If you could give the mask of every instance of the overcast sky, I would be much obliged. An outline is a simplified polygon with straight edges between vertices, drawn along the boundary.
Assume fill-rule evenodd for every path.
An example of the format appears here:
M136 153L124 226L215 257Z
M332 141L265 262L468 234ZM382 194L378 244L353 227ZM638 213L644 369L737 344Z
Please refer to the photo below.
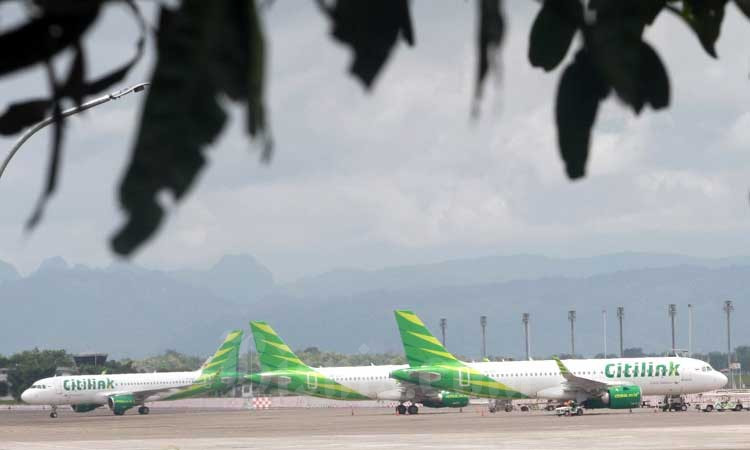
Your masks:
M719 61L707 56L692 33L675 18L663 13L646 35L667 65L672 82L672 106L667 112L644 111L638 118L612 98L599 113L587 178L574 184L567 180L557 152L552 104L561 69L549 74L530 68L526 58L528 30L539 5L535 2L508 2L509 31L499 59L503 75L492 82L479 121L469 120L475 72L475 9L472 2L415 0L412 4L417 47L399 45L370 95L347 73L350 51L329 39L329 25L312 3L280 0L264 13L270 54L269 111L276 149L271 166L259 164L258 151L241 132L243 116L239 108L220 140L209 150L210 165L185 201L173 207L160 233L133 260L140 265L164 268L209 266L225 253L252 253L282 281L339 267L372 268L492 254L535 253L559 256L577 256L626 251L674 252L699 256L748 255L750 159L746 151L750 140L750 55L747 51L747 23L730 3L718 47ZM25 145L0 182L0 258L28 273L44 259L58 254L73 262L99 266L110 264L109 238L123 221L114 196L129 155L143 96L133 95L97 108L68 126L61 184L39 228L27 237L22 228L39 194L47 166L50 132L40 133ZM100 73L132 55L136 29L120 6L111 6L87 43L93 71ZM37 68L0 81L0 97L6 102L47 92L42 71ZM147 79L154 57L153 50L128 79L128 84ZM13 2L0 8L1 26L6 29L20 13ZM150 2L143 2L153 24L156 10ZM5 138L0 145L9 150L15 140Z

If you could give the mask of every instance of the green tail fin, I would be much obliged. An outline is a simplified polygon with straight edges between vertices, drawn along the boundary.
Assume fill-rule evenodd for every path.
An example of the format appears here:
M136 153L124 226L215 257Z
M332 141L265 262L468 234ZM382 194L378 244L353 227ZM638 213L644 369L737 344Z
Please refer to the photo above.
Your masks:
M289 369L309 369L309 367L302 362L277 334L270 325L265 322L259 321L251 321L250 325L259 357L261 369L263 372L269 371Z
M201 368L201 375L208 377L219 374L220 377L227 376L235 377L238 371L239 351L242 340L243 330L232 330L227 336L224 341L215 353Z
M410 311L404 310L396 310L394 313L401 337L405 353L410 366L415 367L438 364L449 365L463 365L451 353L446 350L439 340L433 336L416 314Z

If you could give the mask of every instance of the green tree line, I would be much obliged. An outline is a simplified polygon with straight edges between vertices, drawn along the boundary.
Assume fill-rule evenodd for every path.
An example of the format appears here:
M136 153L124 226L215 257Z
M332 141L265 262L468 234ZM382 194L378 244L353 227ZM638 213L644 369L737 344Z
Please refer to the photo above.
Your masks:
M380 353L363 353L349 354L327 351L322 351L316 347L309 347L295 351L298 357L308 365L312 367L351 366L382 365L391 365L406 364L406 360L403 354L390 352ZM261 371L258 360L257 353L256 352L246 353L240 358L239 369L247 373L248 361L251 361L249 372L256 372Z

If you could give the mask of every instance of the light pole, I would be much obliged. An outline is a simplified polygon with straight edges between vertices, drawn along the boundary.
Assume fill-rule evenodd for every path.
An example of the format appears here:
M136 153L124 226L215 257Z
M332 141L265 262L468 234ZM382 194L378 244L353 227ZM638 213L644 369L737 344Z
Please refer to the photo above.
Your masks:
M482 344L481 349L482 359L484 360L486 357L486 334L487 316L483 315L480 318L480 323L482 334Z
M692 335L693 331L693 305L688 303L688 357L692 357L693 337Z
M620 358L624 357L623 342L623 325L624 311L624 307L620 306L617 309L617 315L619 323L619 342Z
M530 352L529 329L529 313L522 313L522 322L524 326L525 342L525 346L526 360L530 360Z
M671 324L671 333L672 353L674 354L676 353L675 330L675 318L677 313L676 304L668 304L668 314L670 318Z
M608 358L607 357L607 313L606 309L603 309L602 312L603 337L603 343L604 359Z
M442 336L442 343L445 348L446 338L447 318L441 318L440 321L440 325Z
M730 300L726 300L723 309L726 313L727 333L727 352L728 370L731 386L733 389L735 386L734 379L731 366L732 362L731 347L731 313L734 309L733 302Z
M570 327L571 349L571 357L575 359L575 347L574 330L574 326L576 318L576 312L575 310L572 310L568 311L568 319L570 322Z
M151 83L140 83L135 85L128 87L94 99L84 103L78 106L67 109L61 112L61 117L67 117L110 101L118 99L132 92L141 92ZM16 142L8 155L5 159L0 167L0 179L10 161L21 147L32 135L54 122L54 116L50 116L37 123L27 130Z

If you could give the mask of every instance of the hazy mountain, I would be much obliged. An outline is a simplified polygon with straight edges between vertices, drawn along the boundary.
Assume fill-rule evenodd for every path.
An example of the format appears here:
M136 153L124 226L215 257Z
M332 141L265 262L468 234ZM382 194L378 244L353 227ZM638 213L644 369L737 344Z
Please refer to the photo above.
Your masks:
M19 278L19 274L14 266L5 262L0 261L0 285L5 281L12 280Z
M104 351L120 356L142 356L170 349L179 349L195 354L205 354L214 350L226 329L246 327L247 313L237 313L233 305L208 291L175 280L165 273L124 266L108 269L92 269L81 266L70 267L62 259L55 258L42 264L38 270L27 277L5 282L2 287L2 314L0 318L0 353L8 353L37 346L41 348L65 348L72 351Z
M432 264L395 267L369 271L344 269L332 271L319 275L302 279L287 286L289 292L300 295L343 295L380 289L395 290L426 288L437 286L462 286L523 279L533 279L547 277L582 277L627 270L670 267L685 265L708 267L727 267L735 265L750 265L750 258L745 257L712 259L670 254L620 253L584 258L553 258L537 255L490 256L481 258L448 261Z
M273 275L269 269L257 262L255 258L249 255L226 255L221 260L208 270L180 270L169 273L175 278L193 286L207 289L217 296L238 303L247 304L272 291L275 287Z
M546 278L464 286L440 287L438 278L433 288L394 290L389 286L381 290L331 298L305 298L304 304L286 308L283 297L275 301L267 300L253 310L254 315L274 323L294 348L313 345L323 348L351 352L366 349L376 351L401 349L392 313L392 309L409 308L417 312L437 336L440 317L448 318L447 342L450 349L462 354L478 356L480 347L479 315L488 315L488 351L498 355L523 356L521 313L531 312L532 354L542 356L570 351L567 310L577 309L577 353L594 354L602 351L602 308L608 311L608 351L616 351L618 343L616 306L625 306L625 347L642 347L649 351L664 351L671 347L667 303L678 304L678 347L687 348L687 304L694 304L694 350L725 349L725 318L722 308L723 300L732 299L735 303L733 338L735 344L750 343L750 330L744 324L750 305L750 266L737 266L714 269L694 266L624 271L579 278Z
M0 353L6 354L36 346L81 351L105 351L117 356L142 357L172 348L185 353L205 355L213 351L223 333L232 328L247 328L248 319L269 320L295 348L311 346L343 352L401 350L391 311L397 308L414 308L437 335L439 318L448 317L448 348L463 355L479 354L479 315L488 315L488 348L491 353L520 356L522 347L521 312L532 313L532 353L541 356L569 351L568 309L577 309L577 352L590 355L602 351L602 308L608 310L608 349L615 352L617 341L615 306L625 306L625 344L659 352L670 346L666 304L677 303L679 345L686 346L687 303L695 305L695 350L724 348L724 318L721 308L722 300L733 299L736 305L734 336L735 343L750 343L750 333L743 320L750 305L750 264L742 265L743 259L708 260L668 255L623 254L568 260L531 256L499 257L370 271L331 272L282 288L274 285L271 273L250 256L227 257L208 270L161 272L121 264L102 270L69 264L61 258L48 259L31 275L6 280L0 289ZM630 268L640 264L650 268Z

